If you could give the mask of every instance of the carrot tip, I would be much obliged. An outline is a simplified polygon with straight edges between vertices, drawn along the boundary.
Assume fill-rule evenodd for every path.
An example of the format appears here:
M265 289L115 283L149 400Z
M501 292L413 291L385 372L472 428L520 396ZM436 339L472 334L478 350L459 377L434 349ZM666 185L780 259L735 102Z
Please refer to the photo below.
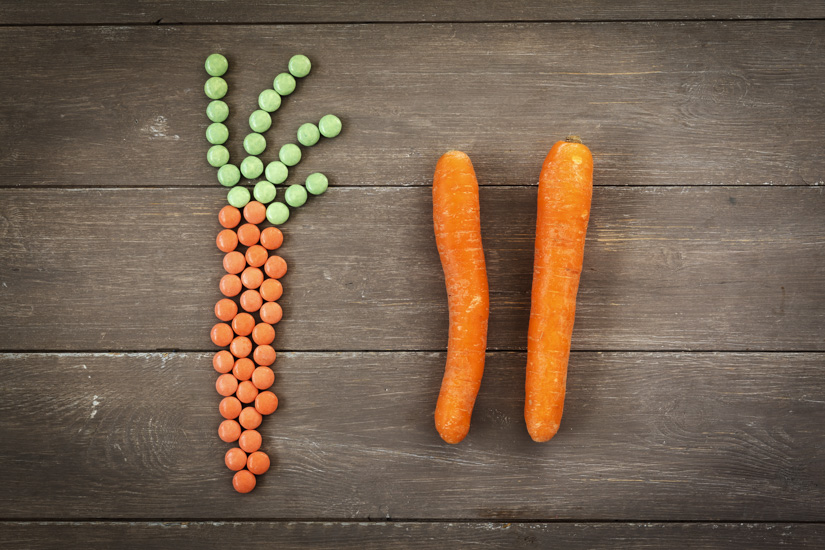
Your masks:
M583 144L583 142L579 136L574 135L570 135L565 138L566 142L570 143L574 143Z

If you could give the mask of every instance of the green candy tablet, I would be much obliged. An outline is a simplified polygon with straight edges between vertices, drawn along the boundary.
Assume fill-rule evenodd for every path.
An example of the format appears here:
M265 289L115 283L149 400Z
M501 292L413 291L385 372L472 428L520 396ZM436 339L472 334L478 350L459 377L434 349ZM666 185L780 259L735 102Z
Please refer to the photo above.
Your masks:
M279 161L275 161L268 164L265 171L265 176L267 180L274 184L279 184L284 182L288 176L288 169L286 165Z
M253 132L262 133L270 129L272 121L269 113L264 110L256 110L249 116L249 125Z
M274 184L265 180L257 182L253 190L253 194L255 199L263 204L267 204L273 201L277 192Z
M211 99L215 99L215 100L223 98L226 94L228 89L228 85L224 79L218 76L214 76L209 78L204 85L204 93Z
M317 126L312 123L305 123L299 127L297 134L297 138L300 143L305 146L313 146L320 140L320 132Z
M274 112L281 106L281 97L275 90L267 89L260 93L258 99L258 104L261 109L267 112Z
M276 92L282 96L286 96L291 94L295 90L296 84L295 78L290 73L281 73L273 80L273 87Z
M302 156L300 148L294 144L284 144L279 151L279 158L282 163L288 167L297 165L300 161Z
M244 177L248 179L254 179L258 177L263 173L264 167L262 162L257 156L247 156L241 163L240 170Z
M217 177L220 184L227 187L231 187L237 184L240 180L240 170L233 164L225 164L218 169Z
M206 114L210 121L219 123L223 122L228 118L229 110L228 106L223 100L212 100L207 107Z
M255 133L250 133L244 138L243 147L246 152L251 155L259 155L266 149L266 140L261 134Z
M231 188L227 194L227 202L232 206L236 208L242 208L248 204L251 198L249 190L245 187L241 186Z
M215 122L208 126L206 132L206 138L208 142L214 145L219 145L225 143L227 140L229 135L228 128L222 123Z
M324 137L331 138L336 137L341 132L342 126L341 120L336 115L328 114L321 118L318 125L320 132Z
M308 75L311 69L311 62L306 56L299 54L291 58L288 63L288 70L295 78L302 78Z
M217 53L213 53L206 58L205 65L205 69L210 76L218 77L222 76L227 72L228 66L228 60L222 55Z
M275 225L280 225L286 222L289 217L289 210L287 206L280 202L274 202L268 206L266 210L266 217L269 222Z
M230 157L229 152L223 145L214 145L207 151L207 160L211 166L218 168L228 163Z
M307 199L307 191L301 184L293 184L288 187L285 192L284 198L287 204L295 208L299 207L305 204Z
M314 195L321 195L328 189L328 179L323 173L312 173L306 178L305 185L307 191Z

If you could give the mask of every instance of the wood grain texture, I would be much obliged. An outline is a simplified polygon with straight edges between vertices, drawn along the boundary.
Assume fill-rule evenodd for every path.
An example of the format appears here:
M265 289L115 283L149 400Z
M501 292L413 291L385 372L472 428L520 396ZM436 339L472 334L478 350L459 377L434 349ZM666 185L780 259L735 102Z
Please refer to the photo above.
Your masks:
M825 196L816 188L764 188L599 188L595 192L572 346L580 350L825 350ZM222 258L213 241L219 229L216 213L224 201L221 189L0 190L0 350L209 350ZM284 281L284 320L277 326L276 347L290 350L445 350L448 318L443 276L433 237L429 188L332 188L323 196L312 200L289 220L281 253L290 267ZM525 350L529 314L535 223L535 187L499 187L481 189L482 228L491 292L489 349Z
M431 549L437 546L455 549L489 549L498 548L519 549L561 547L572 550L581 549L629 547L640 549L655 549L665 547L701 549L746 548L753 550L784 548L815 548L825 545L825 528L822 524L728 523L592 523L567 524L547 523L511 523L373 522L365 523L343 522L184 522L150 523L0 522L0 548L33 550L114 547L123 550L153 548L175 548L181 550L236 546L241 540L244 547L265 547L276 541L279 549L295 548L372 550L397 549Z
M330 174L336 185L405 186L430 184L436 159L448 149L461 149L472 157L481 185L535 184L542 160L554 142L574 132L594 151L597 185L823 185L825 177L822 81L825 75L825 21L581 24L492 24L82 27L0 28L7 78L0 80L0 96L15 98L0 105L0 185L96 187L125 186L215 186L215 171L206 162L203 59L214 50L229 55L230 150L236 162L242 158L240 145L257 96L297 51L309 55L315 68L278 112L268 138L275 147L294 139L298 125L334 111L344 120L344 133L313 148L295 174L297 182L317 169ZM275 159L274 146L262 158Z
M825 504L825 354L611 353L572 354L565 414L560 432L550 444L534 444L527 434L522 417L524 353L490 353L468 438L456 447L442 443L433 426L433 411L445 359L444 353L282 353L277 360L275 387L282 405L261 427L265 449L273 455L273 469L261 478L255 492L240 498L230 487L231 474L222 463L227 446L216 437L219 418L210 354L0 354L0 487L0 515L4 518L192 518L222 520L249 519L485 519L495 521L545 519L585 520L824 521Z
M639 0L616 2L592 0L554 0L550 2L538 0L480 1L469 5L455 0L437 2L432 0L344 0L333 2L305 2L297 0L246 0L232 2L231 6L217 0L203 0L196 2L161 0L130 2L126 0L104 0L93 4L75 1L61 1L58 5L27 2L23 0L5 0L0 24L40 24L217 23L309 23L386 22L594 20L600 21L678 19L748 19L825 18L825 8L820 2L755 0L743 3L732 0L700 0L687 3L670 1Z

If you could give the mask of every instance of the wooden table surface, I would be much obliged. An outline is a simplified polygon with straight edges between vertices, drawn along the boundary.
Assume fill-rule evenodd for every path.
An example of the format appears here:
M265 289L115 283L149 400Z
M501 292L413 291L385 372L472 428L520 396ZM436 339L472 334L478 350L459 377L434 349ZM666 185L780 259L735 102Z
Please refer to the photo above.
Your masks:
M352 548L824 547L825 537L825 2L488 1L342 2L81 2L41 3L0 1L0 329L0 548L203 548L242 544ZM270 144L292 141L298 124L333 111L345 122L342 135L313 147L291 177L297 183L316 170L330 175L331 189L302 208L285 224L284 320L278 326L275 389L282 407L260 428L274 464L251 495L236 495L223 462L209 335L222 267L214 241L225 194L206 160L203 59L215 50L229 57L230 154L241 158L240 138L257 95L297 52L310 56L314 69L275 115ZM581 135L595 155L595 185L562 428L548 444L531 443L522 420L523 384L538 171L549 146L570 133ZM433 410L445 359L447 321L446 292L432 233L430 185L436 159L449 148L467 151L477 170L492 302L488 360L470 434L460 445L448 446L434 432Z

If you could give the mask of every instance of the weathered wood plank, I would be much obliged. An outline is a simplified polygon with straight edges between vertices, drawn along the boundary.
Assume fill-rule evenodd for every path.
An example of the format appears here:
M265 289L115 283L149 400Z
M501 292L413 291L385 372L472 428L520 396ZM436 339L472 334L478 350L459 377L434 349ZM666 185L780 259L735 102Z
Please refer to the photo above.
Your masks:
M573 345L575 349L825 350L825 196L816 188L650 188L597 188L588 236ZM167 189L45 190L0 190L0 350L207 350L221 273L221 253L215 248L216 214L223 201L222 190ZM282 350L444 350L448 319L443 277L432 235L430 190L419 188L332 188L325 196L313 200L289 220L281 253L289 265L282 302L285 312L275 343ZM525 349L528 319L535 217L535 187L495 187L481 190L482 224L491 290L490 349Z
M732 184L819 185L825 181L825 127L820 123L825 101L820 85L825 78L825 21L602 24L511 24L90 27L1 28L0 35L6 73L15 77L0 80L1 97L15 98L0 105L0 186L215 186L215 171L206 162L203 58L216 49L230 56L231 153L241 159L240 143L256 98L296 51L311 56L315 70L277 113L275 128L268 133L274 146L293 140L298 125L332 111L341 115L347 128L336 140L316 146L296 172L296 182L317 169L329 173L337 185L428 185L437 158L450 147L465 150L473 159L482 184L533 184L551 143L570 133L580 134L595 152L597 185L705 185ZM263 156L275 159L274 147Z
M275 390L281 399L279 411L261 426L266 449L274 455L274 466L251 495L240 497L230 487L230 473L221 462L228 446L217 439L218 401L209 354L0 354L0 488L0 518L48 518L350 519L567 519L572 520L825 521L825 381L825 354L573 353L561 432L546 446L532 443L523 425L523 353L490 353L469 437L456 447L443 444L434 430L432 416L445 356L441 353L282 353L277 362Z
M463 549L562 547L570 550L630 546L640 549L669 547L698 549L747 548L753 550L783 548L815 548L825 546L825 526L820 524L732 523L502 523L380 522L359 523L347 522L183 522L156 523L9 522L0 523L0 548L33 550L87 548L91 545L109 545L123 550L153 548L200 549L222 545L269 545L275 540L279 549L293 548L379 550L401 548L430 549L436 546Z
M92 4L74 1L63 1L46 5L18 0L5 0L0 24L55 24L202 23L306 23L379 22L491 21L519 21L592 20L601 21L679 19L748 19L825 18L825 9L820 2L754 0L749 2L702 0L688 3L639 0L618 2L557 0L551 2L536 0L484 1L474 2L472 7L458 1L349 0L309 3L296 0L248 0L232 2L231 7L216 0L189 2L166 0L154 0L150 2L131 2L124 0L105 0Z

